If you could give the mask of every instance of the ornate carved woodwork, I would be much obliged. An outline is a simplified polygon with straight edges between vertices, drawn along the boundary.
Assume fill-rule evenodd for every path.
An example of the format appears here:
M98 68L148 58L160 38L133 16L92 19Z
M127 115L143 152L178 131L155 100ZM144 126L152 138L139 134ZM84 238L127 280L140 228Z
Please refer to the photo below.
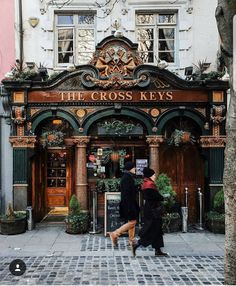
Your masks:
M13 148L34 148L37 140L36 141L36 136L10 136L9 139L10 143L12 144Z
M213 107L211 109L211 113L210 117L213 123L217 125L222 123L225 119L226 118L225 113L226 113L226 109L225 105L215 106L214 104Z
M164 137L161 135L149 135L145 137L147 137L146 143L147 142L149 145L149 147L160 147L160 144L164 142Z
M99 70L101 76L109 77L111 75L115 73L119 73L125 76L130 76L136 66L142 63L141 59L140 59L135 51L131 51L127 45L122 44L122 46L118 41L111 46L106 46L101 49L96 51L94 58L89 63L93 65Z
M226 136L201 136L200 139L200 143L202 148L207 148L218 147L216 148L223 147L221 148L225 147L226 140Z

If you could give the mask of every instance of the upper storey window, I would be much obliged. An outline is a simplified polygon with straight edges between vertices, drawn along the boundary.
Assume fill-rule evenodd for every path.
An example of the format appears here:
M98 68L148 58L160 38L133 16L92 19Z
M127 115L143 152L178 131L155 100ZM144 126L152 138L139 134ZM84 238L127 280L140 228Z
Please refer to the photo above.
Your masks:
M164 60L169 63L175 63L176 51L175 53L176 45L176 13L155 13L157 14L149 13L136 14L136 39L137 37L139 55L144 63L153 63L158 61L156 60Z
M56 65L59 66L65 66L70 63L79 64L84 64L88 63L91 59L93 55L95 48L95 15L88 13L84 13L82 14L77 14L59 15L61 14L56 15L56 39L57 44Z

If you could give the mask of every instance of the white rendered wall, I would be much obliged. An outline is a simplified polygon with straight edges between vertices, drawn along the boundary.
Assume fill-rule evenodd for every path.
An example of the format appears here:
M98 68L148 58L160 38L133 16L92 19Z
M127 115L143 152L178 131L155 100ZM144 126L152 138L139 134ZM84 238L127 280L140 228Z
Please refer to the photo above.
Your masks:
M211 63L209 70L216 70L217 51L219 50L219 37L215 17L215 10L217 6L217 0L195 0L194 5L193 16L194 14L193 29L193 62L195 64L200 60L206 60Z
M28 5L27 1L23 1L24 49L24 62L34 62L38 65L41 63L52 71L55 66L54 61L54 11L77 11L86 10L97 11L97 26L96 43L98 43L103 39L111 34L114 29L110 26L117 20L121 23L121 29L126 37L135 42L135 11L168 11L169 8L178 13L178 22L177 45L176 49L178 57L175 65L171 65L167 68L183 76L184 68L205 59L212 63L210 69L216 69L216 57L219 46L219 40L214 13L215 11L217 0L184 0L170 1L164 0L160 1L146 0L120 0L114 7L111 14L104 18L105 10L111 8L111 6L99 9L94 6L95 1L73 0L71 4L60 9L45 4L48 0L42 2L36 0ZM30 26L28 21L29 17L39 17L39 23L37 27L33 28ZM19 40L16 36L17 41L16 48L19 55ZM45 13L41 15L40 10L45 9Z

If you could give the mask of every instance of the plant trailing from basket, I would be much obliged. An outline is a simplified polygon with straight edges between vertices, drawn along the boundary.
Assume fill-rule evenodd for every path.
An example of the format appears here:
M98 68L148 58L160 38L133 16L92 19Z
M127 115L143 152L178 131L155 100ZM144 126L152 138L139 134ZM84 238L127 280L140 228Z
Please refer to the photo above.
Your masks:
M41 134L41 140L43 148L49 147L53 147L62 145L64 141L64 133L60 131L52 130L51 131L47 131Z
M117 135L128 134L132 132L138 125L133 124L133 123L124 122L119 120L115 120L111 121L105 121L104 123L100 123L99 126L104 128L106 133L109 134L109 133L113 133Z
M192 144L196 142L196 140L195 138L190 132L182 130L176 129L172 132L171 136L167 140L168 145L179 146L180 146L181 143L192 143Z

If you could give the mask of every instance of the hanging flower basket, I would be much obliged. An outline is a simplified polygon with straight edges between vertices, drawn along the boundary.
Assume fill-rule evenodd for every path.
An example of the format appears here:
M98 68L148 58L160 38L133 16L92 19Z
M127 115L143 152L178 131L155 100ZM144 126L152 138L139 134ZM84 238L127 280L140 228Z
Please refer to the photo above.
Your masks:
M183 143L192 143L192 144L196 142L195 138L192 136L190 132L185 131L177 129L175 129L173 133L171 135L167 140L168 145L178 146Z
M48 131L43 133L40 139L41 145L42 143L43 148L49 147L53 147L60 146L64 143L64 133L60 131Z

